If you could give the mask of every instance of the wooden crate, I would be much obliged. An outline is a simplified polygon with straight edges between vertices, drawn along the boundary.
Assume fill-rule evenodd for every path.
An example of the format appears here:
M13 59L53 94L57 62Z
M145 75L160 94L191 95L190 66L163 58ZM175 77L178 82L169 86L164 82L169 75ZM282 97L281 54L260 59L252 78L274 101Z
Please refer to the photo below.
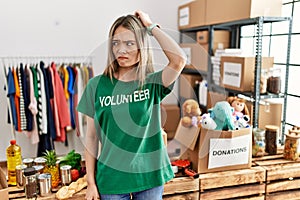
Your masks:
M199 200L199 192L187 192L189 193L184 193L172 195L165 195L163 196L163 200Z
M287 199L289 200L300 199L300 160L296 161L292 161L284 159L282 153L277 155L265 156L261 158L257 158L254 162L259 166L263 167L266 171L266 200L278 200Z
M264 200L265 187L265 183L266 177L265 169L259 166L254 166L249 169L232 170L228 171L216 172L212 173L200 174L199 181L200 179L200 199L206 200L217 199L239 199Z
M27 200L25 194L24 190L20 189L16 187L8 187L9 189L9 198L10 200L14 199L23 200ZM70 198L68 199L73 200L80 200L85 199L86 189L84 189L75 194ZM51 195L44 197L40 197L39 194L37 200L52 200L56 199L55 194L55 192L54 191Z
M173 179L164 185L164 196L167 195L178 194L190 192L198 192L199 190L199 179L197 178L195 179L191 177L178 177Z

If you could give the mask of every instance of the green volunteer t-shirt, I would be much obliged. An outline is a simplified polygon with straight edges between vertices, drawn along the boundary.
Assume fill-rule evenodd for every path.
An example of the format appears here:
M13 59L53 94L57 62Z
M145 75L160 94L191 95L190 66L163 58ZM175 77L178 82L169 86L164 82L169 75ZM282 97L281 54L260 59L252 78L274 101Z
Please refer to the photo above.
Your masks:
M173 178L174 176L162 137L160 121L160 104L163 98L172 91L173 84L168 88L164 87L162 83L162 70L148 75L143 86L140 87L138 81L123 82L113 78L113 80L106 76L102 75L92 78L88 83L77 107L78 111L83 113L94 119L98 137L101 142L101 153L97 162L96 177L95 177L98 189L101 194L120 194L140 191L162 185Z

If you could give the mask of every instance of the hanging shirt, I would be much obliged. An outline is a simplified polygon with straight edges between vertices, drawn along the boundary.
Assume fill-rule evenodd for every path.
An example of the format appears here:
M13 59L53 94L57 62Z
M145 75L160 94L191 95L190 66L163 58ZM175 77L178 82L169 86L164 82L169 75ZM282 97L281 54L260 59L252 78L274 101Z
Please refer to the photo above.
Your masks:
M67 69L69 76L68 86L69 100L69 109L71 120L71 125L74 130L75 128L75 118L73 110L74 98L73 100L74 94L74 90L75 78L73 70L71 66L68 66Z
M40 65L39 64L37 68L38 86L41 86L38 88L39 96L39 102L41 101L41 105L39 104L39 110L42 121L41 122L41 130L43 134L47 134L48 132L48 127L47 114L48 116L47 109L46 95L45 88L45 81L43 73L40 67Z
M7 75L7 84L8 88L7 91L7 97L9 98L11 114L12 118L12 122L15 128L17 124L17 117L15 101L15 96L16 90L13 75L11 68L9 67Z
M17 73L17 69L13 69L13 73L15 85L16 92L15 95L15 100L14 100L16 108L17 119L17 123L15 129L16 131L20 131L21 129L21 125L20 108L19 100L20 98L20 90L18 80Z
M70 114L68 110L67 100L65 96L63 84L59 75L55 67L55 65L51 65L52 70L53 74L53 78L55 83L54 87L55 89L55 96L57 104L58 114L59 118L60 130L60 137L58 137L57 136L56 141L60 141L64 142L66 139L66 130L65 130L67 126L70 126Z
M52 80L48 80L52 78L51 77L48 73L48 70L45 70L45 65L43 61L41 61L39 65L44 78L45 99L46 103L47 117L47 133L50 134L51 139L54 140L56 139L56 132L54 122L53 115L51 107L50 101L53 97Z
M56 67L54 62L52 62L50 67L48 69L51 76L52 85L53 87L52 86L53 92L53 97L52 101L50 101L53 113L54 122L56 131L56 137L60 137L61 135L60 130L60 126L58 112L56 99L56 95L55 84L53 70L54 67L55 70ZM53 66L53 68L52 67Z
M139 85L138 81L123 82L113 78L113 80L106 76L97 76L89 81L78 105L77 110L94 119L97 135L101 143L101 153L97 163L96 177L95 178L98 189L101 194L120 194L140 191L163 185L174 177L174 176L162 137L160 122L160 103L165 96L170 93L170 88L165 88L162 84L162 71L148 75L142 88Z
M29 76L27 72L27 66L25 66L21 72L21 79L23 87L24 105L26 106L24 106L26 121L26 129L24 130L31 131L33 127L33 116L29 109L30 99L30 93L29 80Z
M37 120L37 129L39 134L42 134L42 114L41 116L42 108L42 100L39 94L40 87L40 81L38 81L38 75L37 70L35 66L30 67L30 68L32 72L33 78L34 94L37 101L37 112L36 116Z

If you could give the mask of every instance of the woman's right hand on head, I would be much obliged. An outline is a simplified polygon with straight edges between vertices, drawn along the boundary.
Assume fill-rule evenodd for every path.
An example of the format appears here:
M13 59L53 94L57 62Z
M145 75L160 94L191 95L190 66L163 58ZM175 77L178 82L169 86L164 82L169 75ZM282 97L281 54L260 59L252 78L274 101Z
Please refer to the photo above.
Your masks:
M91 184L87 186L86 194L85 199L88 200L95 200L100 199L97 187L95 184Z

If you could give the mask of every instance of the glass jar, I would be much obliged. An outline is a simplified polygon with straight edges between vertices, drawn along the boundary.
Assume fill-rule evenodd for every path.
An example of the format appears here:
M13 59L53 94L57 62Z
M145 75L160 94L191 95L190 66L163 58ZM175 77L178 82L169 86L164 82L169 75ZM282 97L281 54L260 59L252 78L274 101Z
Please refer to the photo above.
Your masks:
M37 181L36 170L32 167L28 168L25 168L24 171L24 181L25 191L26 199L36 199L37 197Z
M300 130L298 130L290 129L286 135L286 137L285 141L283 157L286 159L295 161L296 160L299 158L300 152Z
M277 154L277 140L279 132L279 127L274 125L267 125L266 124L265 129L266 145L265 150L269 155L273 155Z
M252 156L255 157L259 157L264 155L265 153L265 130L263 129L258 128L254 128L253 131L253 137L252 152Z
M267 82L267 91L271 93L278 94L281 92L281 69L279 68L270 68L269 70Z

